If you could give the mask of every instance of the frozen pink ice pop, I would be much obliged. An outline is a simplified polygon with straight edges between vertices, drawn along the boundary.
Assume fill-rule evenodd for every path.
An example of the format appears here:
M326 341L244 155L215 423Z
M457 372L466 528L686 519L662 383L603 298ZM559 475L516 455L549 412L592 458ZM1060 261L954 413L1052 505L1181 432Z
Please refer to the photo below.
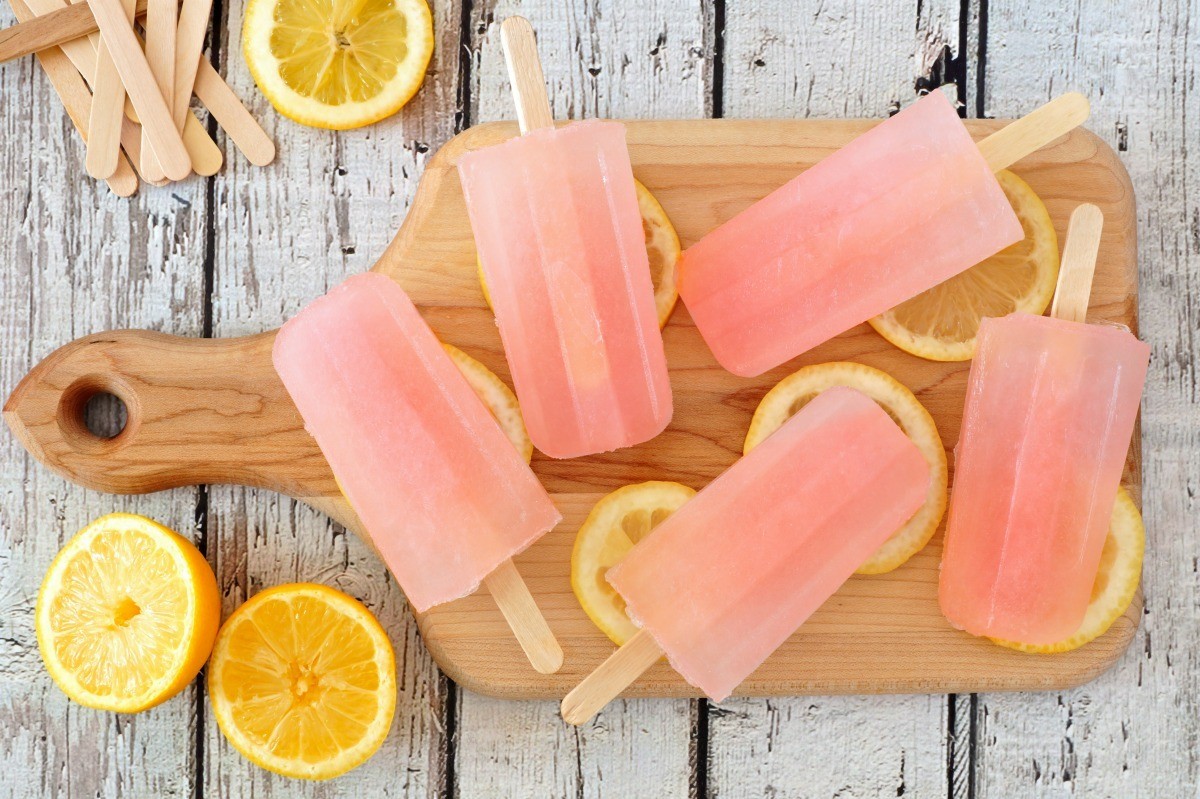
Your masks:
M687 249L680 263L679 292L704 339L721 365L739 376L755 376L790 359L940 283L1021 239L1023 229L992 172L1077 126L1087 115L1086 99L1069 94L975 145L945 94L937 90L857 138L728 221Z
M1052 644L1077 632L1088 606L1132 434L1148 365L1149 348L1124 329L1014 313L1006 317L982 320L969 379L940 577L940 604L950 623L973 634L1032 644ZM1064 280L1071 265L1064 253ZM1099 211L1093 208L1098 240ZM1073 221L1070 236L1075 237L1078 225Z
M551 528L562 518L541 485L452 361L402 289L385 275L369 273L351 278L311 304L279 330L273 349L274 366L374 545L418 612L468 594Z
M930 477L928 463L914 444L873 400L850 388L836 387L819 394L765 441L733 465L637 545L607 576L642 630L563 700L564 719L581 724L664 653L675 670L715 701L726 697L852 575L856 568L915 513L925 499Z
M554 458L567 458L608 451L644 442L662 432L672 416L672 399L624 126L616 122L586 121L554 129L528 22L512 17L501 26L511 70L514 56L532 59L525 72L512 71L524 136L462 156L458 165L471 224L503 344L530 437L538 449Z

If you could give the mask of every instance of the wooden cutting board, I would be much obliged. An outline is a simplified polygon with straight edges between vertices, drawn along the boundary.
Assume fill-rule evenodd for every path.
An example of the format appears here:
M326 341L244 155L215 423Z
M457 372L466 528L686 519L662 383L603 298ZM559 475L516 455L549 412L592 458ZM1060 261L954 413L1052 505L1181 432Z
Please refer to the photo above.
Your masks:
M138 331L118 331L81 338L50 355L23 380L4 406L6 422L35 457L70 480L111 493L137 493L196 483L237 483L279 490L315 506L362 535L362 531L270 364L273 331L241 339L196 340ZM432 656L450 677L471 690L504 697L561 697L615 648L583 614L569 587L569 560L576 530L597 498L618 486L653 479L678 481L700 489L737 458L754 408L770 386L802 365L850 359L886 370L912 389L934 416L948 452L957 442L968 363L934 363L906 355L863 325L756 379L737 378L718 367L681 305L664 331L675 401L674 421L663 435L637 448L561 462L535 455L533 467L564 513L564 522L516 560L565 651L565 668L550 677L534 673L486 592L435 608L418 619ZM936 595L941 533L922 552L890 575L853 578L743 684L739 693L750 695L978 691L1064 688L1090 680L1113 664L1133 637L1142 611L1141 593L1106 636L1073 653L1037 657L1010 651L952 629L939 612ZM660 200L686 245L872 126L874 120L716 121L630 121L627 133L636 174ZM516 135L514 124L480 125L455 138L431 159L404 225L374 268L395 278L407 289L436 333L510 380L497 331L477 284L474 246L454 165L459 154ZM1069 212L1084 200L1098 204L1107 216L1089 318L1136 327L1137 278L1134 197L1128 176L1111 149L1093 134L1080 129L1015 166L1046 203L1062 240ZM128 424L116 438L101 440L88 432L81 418L88 398L104 390L119 396L129 408ZM697 696L664 662L648 671L627 693L640 696ZM1140 435L1135 436L1124 483L1140 499ZM971 133L979 139L1001 126L997 121L968 121Z

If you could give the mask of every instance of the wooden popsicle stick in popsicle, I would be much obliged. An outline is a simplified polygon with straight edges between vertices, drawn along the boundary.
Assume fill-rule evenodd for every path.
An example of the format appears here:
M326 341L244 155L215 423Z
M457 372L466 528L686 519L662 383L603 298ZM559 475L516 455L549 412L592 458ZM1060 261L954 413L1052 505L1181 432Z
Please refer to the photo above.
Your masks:
M120 147L119 141L126 91L124 84L118 73L107 42L101 40L98 45L94 78L91 82L93 98L88 126L89 140L85 163L88 173L97 178L106 178L115 170ZM115 7L118 11L113 20L113 25L124 24L132 33L133 13L133 0L126 0Z
M554 673L561 667L563 660L562 650L516 567L509 559L484 579L488 589L534 668L541 673ZM523 131L553 125L540 68L533 40L533 32L527 20L512 16L501 25L502 40Z
M1086 97L1079 93L1071 92L1058 97L982 140L978 144L979 149L993 171L1004 169L1081 125L1089 117L1090 105Z
M506 560L495 570L484 578L484 582L535 670L543 674L551 674L557 672L563 664L563 651L532 596L527 586L512 560Z
M1062 254L1058 279L1050 315L1057 319L1085 324L1104 222L1102 211L1095 205L1086 203L1080 205L1073 211L1069 221L1067 235Z
M172 113L177 128L182 130L194 88L197 70L202 56L204 41L211 13L212 0L183 0L179 12L175 48L174 81Z
M276 152L274 143L211 64L201 56L196 75L194 92L245 157L254 165L265 166L274 159Z
M88 125L91 109L92 97L83 79L62 51L51 49L37 53L38 60L63 104L70 119L86 144L88 140ZM117 196L128 197L136 192L138 181L128 160L118 151L114 172L104 180ZM22 21L36 17L23 0L8 0L17 19Z
M147 62L153 75L160 94L173 117L176 49L177 11L176 0L149 0L144 31L144 50ZM162 181L164 174L149 144L150 128L142 127L142 153L141 172L149 182ZM176 130L182 132L182 124L175 124Z
M158 89L156 82L131 26L124 23L124 14L118 0L87 0L91 6L105 43L127 92L132 100L151 147L165 176L172 180L180 180L191 172L190 159L179 132L172 123L171 113Z
M66 5L46 15L34 9L34 16L15 25L0 31L0 63L57 46L94 33L98 30L91 10L85 2ZM140 16L145 14L147 0L137 0L135 15Z
M563 699L560 708L562 719L573 725L580 725L588 721L601 709L615 698L664 655L662 649L647 630L641 629L574 688Z
M500 27L501 39L515 103L521 134L542 128L553 127L554 122L547 94L544 76L536 48L536 42L532 26L525 17L511 16L504 20Z

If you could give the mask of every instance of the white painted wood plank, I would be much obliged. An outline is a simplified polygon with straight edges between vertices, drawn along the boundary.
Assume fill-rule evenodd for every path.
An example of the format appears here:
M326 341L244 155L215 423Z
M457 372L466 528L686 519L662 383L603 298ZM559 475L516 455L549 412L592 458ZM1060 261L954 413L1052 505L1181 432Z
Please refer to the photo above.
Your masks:
M590 797L616 799L652 799L687 796L694 754L690 733L694 712L686 700L618 700L606 708L590 723L576 729L564 723L559 716L558 703L502 700L460 691L456 757L456 797Z
M848 0L771 4L730 0L726 11L723 104L726 116L747 118L834 117L883 117L916 98L918 79L925 78L946 47L957 52L958 3L896 2L865 4ZM940 696L875 696L778 699L731 699L710 710L708 784L713 796L905 796L934 797L948 795L947 698Z
M916 99L917 79L927 77L946 47L958 55L958 3L941 0L926 2L903 0L864 3L847 0L788 2L764 2L760 0L727 0L723 94L724 115L733 118L884 117Z
M264 171L232 152L216 191L216 251L213 300L214 336L236 336L276 327L346 276L368 270L398 230L427 159L453 132L460 22L456 3L435 3L434 22L438 42L426 81L416 98L393 118L360 130L335 132L303 127L278 115L258 91L241 58L240 26L245 3L235 0L226 7L223 74L278 144L278 159ZM397 655L399 693L394 726L380 751L363 766L333 781L313 784L281 778L251 765L227 744L208 713L205 720L205 787L214 796L424 797L439 796L446 781L445 681L428 655L399 588L364 544L322 515L273 492L218 486L211 488L210 532L226 615L258 590L283 582L312 581L329 584L363 601L388 631Z
M606 0L569 4L547 0L536 2L476 3L470 23L472 70L471 122L515 118L498 33L498 23L513 12L529 17L537 34L553 110L556 118L671 118L705 116L710 93L705 71L706 22L697 3L680 0L653 0L636 4ZM592 724L577 731L561 722L556 702L503 702L464 691L459 696L455 761L457 796L543 797L558 796L630 798L687 795L690 775L689 742L693 727L691 703L685 700L648 700L614 703Z
M204 183L192 180L165 190L144 188L132 201L119 199L84 173L84 150L53 91L31 58L0 68L0 135L7 146L0 172L0 217L6 221L0 242L0 393L6 397L30 368L57 347L81 335L118 327L147 327L173 333L198 334L201 326L205 209ZM134 718L92 710L69 702L50 679L39 659L32 612L42 577L59 547L91 518L117 510L144 513L188 536L194 533L195 489L183 489L146 497L112 497L72 486L34 462L5 428L0 443L0 797L150 796L189 797L194 793L195 737L195 690L189 687L179 696ZM0 24L14 23L6 8Z
M1010 0L989 3L984 102L989 116L1015 116L1060 92L1079 89L1093 101L1090 128L1116 148L1131 175L1137 196L1140 248L1140 330L1153 352L1143 410L1143 509L1149 537L1144 574L1146 610L1139 636L1115 668L1091 684L1062 694L986 695L979 696L976 797L1191 797L1200 789L1200 756L1194 744L1200 717L1200 638L1200 587L1195 558L1200 539L1200 383L1195 372L1200 355L1200 152L1200 57L1200 2L1089 4Z

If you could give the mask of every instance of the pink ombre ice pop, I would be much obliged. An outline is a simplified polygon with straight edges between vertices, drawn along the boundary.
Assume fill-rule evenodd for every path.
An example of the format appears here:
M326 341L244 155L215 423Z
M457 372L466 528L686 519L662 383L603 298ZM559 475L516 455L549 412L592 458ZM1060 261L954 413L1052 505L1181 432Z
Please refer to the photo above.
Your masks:
M274 366L381 557L418 611L472 593L486 575L552 528L561 518L542 486L439 343L403 290L387 276L370 273L353 277L309 305L278 332L273 351Z
M679 674L714 700L721 701L798 628L922 505L929 486L929 466L914 444L873 400L850 388L834 387L817 396L768 438L732 466L644 539L607 576L626 602L631 617L649 631Z
M1089 602L1128 450L1148 365L1149 347L1124 330L1014 313L1006 317L982 320L968 385L962 430L956 453L955 473L940 580L940 606L951 623L973 634L1033 644L1051 644L1072 636L1081 625Z
M459 168L471 224L507 358L530 437L538 449L554 458L567 458L608 451L644 442L662 432L672 416L672 399L661 335L658 327L643 230L623 126L615 122L590 121L532 131L501 144L461 156Z
M686 251L680 263L679 292L701 334L722 366L739 376L755 376L790 359L940 283L1023 238L1022 229L997 180L944 94L937 90L857 138L705 236Z

